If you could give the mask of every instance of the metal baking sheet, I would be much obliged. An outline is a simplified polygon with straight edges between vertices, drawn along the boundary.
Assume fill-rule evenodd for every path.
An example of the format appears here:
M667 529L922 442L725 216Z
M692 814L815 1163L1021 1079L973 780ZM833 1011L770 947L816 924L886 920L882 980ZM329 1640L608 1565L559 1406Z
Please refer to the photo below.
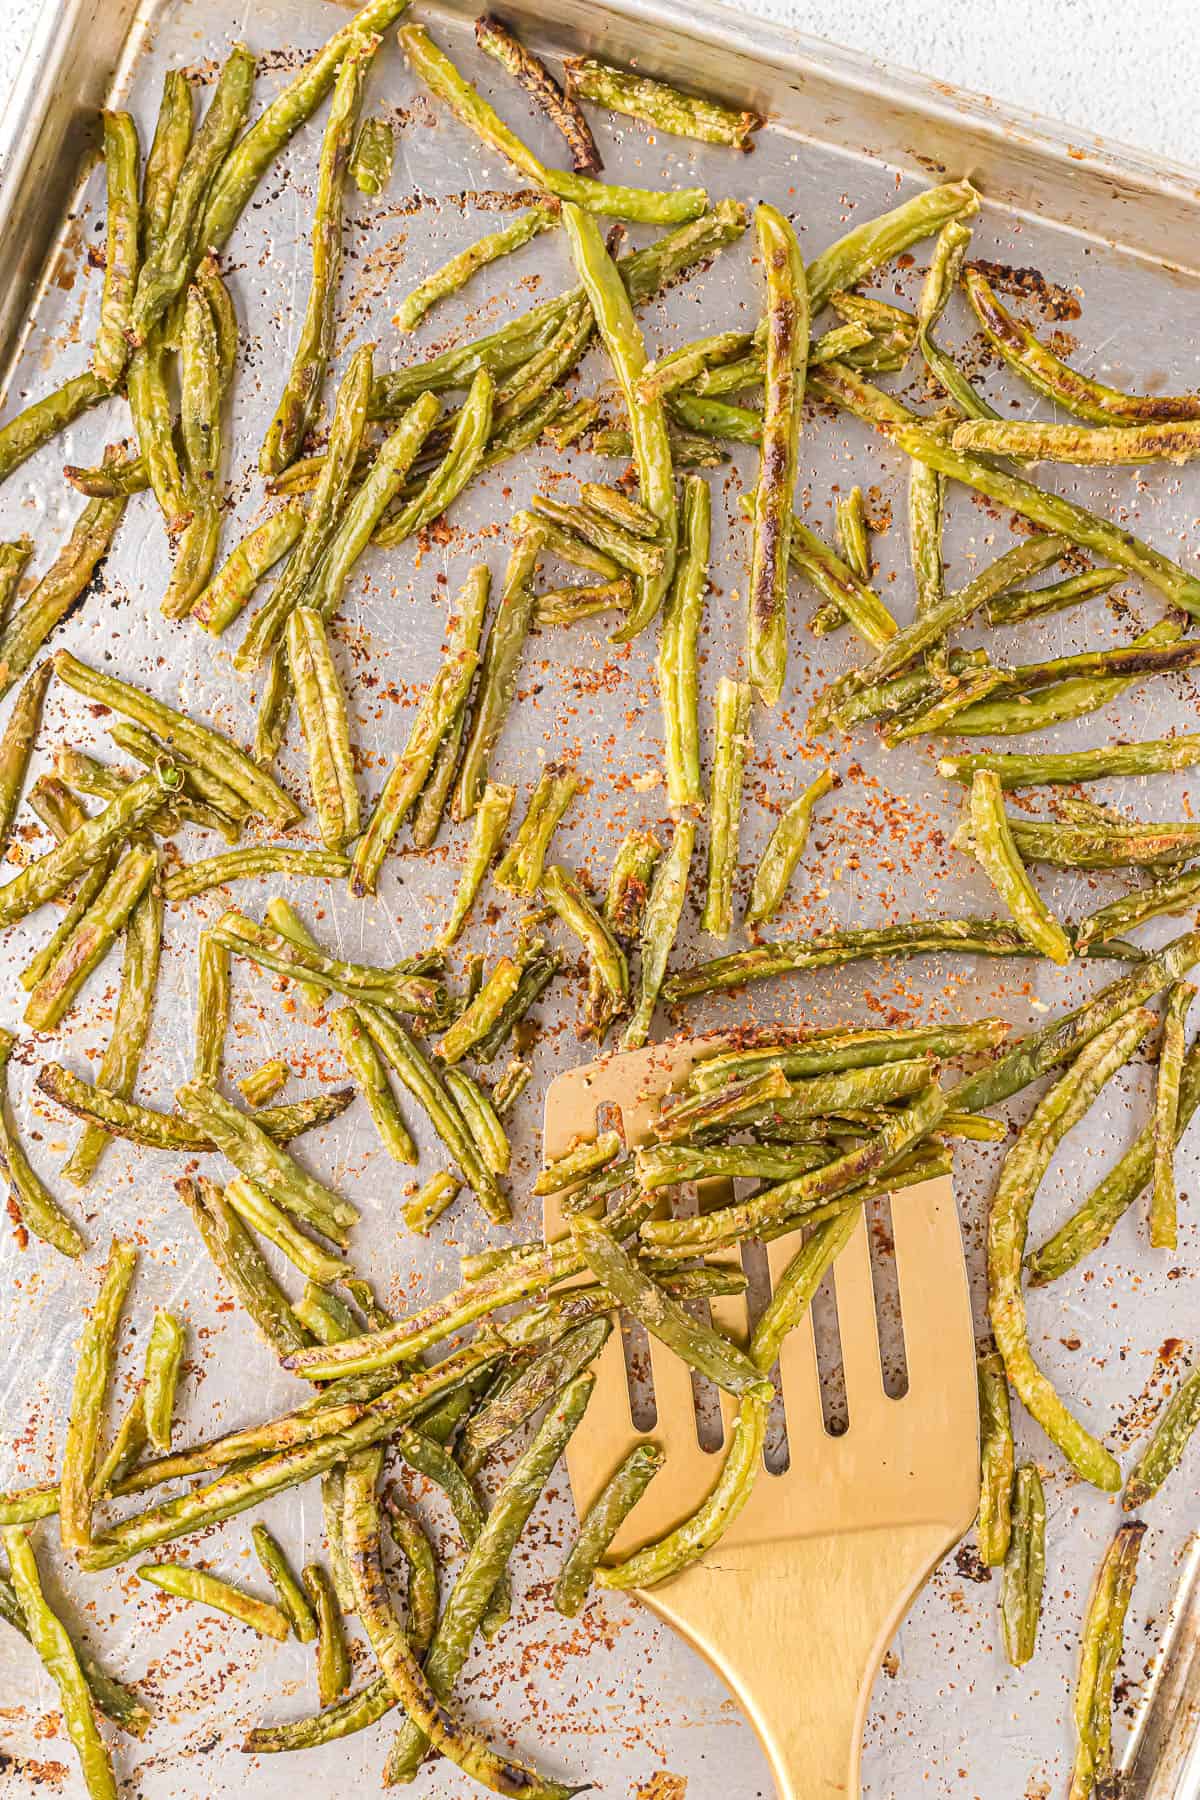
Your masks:
M1018 272L1019 307L1113 384L1176 390L1200 387L1194 261L1200 205L1189 173L1115 152L706 5L570 2L552 18L517 7L536 45L597 49L761 106L776 119L748 159L667 139L597 112L596 133L615 178L648 184L704 181L713 196L768 197L794 216L808 255L929 179L971 174L987 192L973 253ZM48 12L7 135L0 215L6 254L0 341L10 410L84 366L96 317L103 213L97 172L75 184L93 107L107 95L131 107L148 142L164 68L185 64L203 91L234 37L261 53L260 101L344 16L319 0L173 0L134 12L123 0L72 0ZM1001 1658L996 1595L968 1543L938 1571L899 1631L876 1685L866 1732L864 1792L872 1800L1037 1798L1060 1790L1071 1753L1068 1708L1080 1614L1116 1506L1065 1476L1060 1457L1018 1416L1019 1449L1045 1469L1050 1516L1046 1614L1036 1661L1017 1674ZM604 1598L570 1624L546 1604L571 1505L560 1476L517 1556L518 1617L497 1646L472 1657L461 1695L487 1730L609 1794L752 1800L773 1791L756 1739L717 1678L636 1604ZM129 1384L155 1303L177 1308L191 1334L180 1431L190 1436L266 1416L296 1393L218 1286L171 1187L181 1163L115 1146L77 1210L91 1247L80 1265L0 1241L0 1484L44 1478L57 1467L78 1321L110 1231L134 1233L143 1249L120 1379ZM803 726L810 697L856 655L843 636L817 641L804 628L812 596L793 591L791 689L774 715L756 710L742 845L742 891L777 809L830 756L841 784L823 809L779 929L803 931L994 907L980 876L948 845L957 806L925 744L886 754L871 735L808 743ZM113 1671L139 1682L158 1715L147 1742L117 1747L126 1792L150 1799L373 1791L382 1771L386 1726L304 1758L247 1761L238 1749L245 1726L315 1706L310 1656L148 1594L128 1568L80 1582L46 1561ZM397 125L397 168L383 197L351 197L337 356L373 339L381 365L404 363L508 316L571 281L563 240L544 236L402 338L390 321L401 293L515 203L510 172L413 85L392 42L373 74L369 100ZM557 853L602 885L613 849L630 825L666 821L651 639L617 649L589 625L533 637L495 771L527 790L547 759L575 758L590 787L562 830ZM505 521L538 485L563 495L608 465L542 448L482 480L420 544L363 560L336 631L352 697L364 795L373 795L439 656L448 599L476 559L502 571ZM1152 1257L1135 1214L1082 1270L1030 1299L1034 1350L1116 1449L1136 1439L1196 1323L1195 1133L1182 1156L1183 1222L1178 1256ZM253 465L302 308L319 126L305 129L264 181L224 258L244 339L232 410L226 544L256 515L263 493ZM802 977L690 1008L687 1027L712 1028L744 1018L874 1023L1003 1014L1023 1029L1115 973L947 958ZM57 640L249 740L254 694L232 671L230 645L159 617L168 560L152 500L138 498L97 580ZM398 1212L406 1179L380 1154L360 1104L300 1153L364 1209L354 1254L396 1308L450 1287L460 1251L497 1239L462 1202L426 1243L406 1235ZM423 945L443 916L465 837L454 829L429 857L392 856L375 902L353 903L333 884L297 883L292 898L323 936L349 954L385 960ZM903 619L913 605L904 544L905 469L860 428L814 410L804 437L798 505L828 535L835 492L859 481L875 521L880 590ZM13 1634L0 1634L0 1796L82 1792L50 1688ZM282 1050L301 1090L343 1077L335 1046L282 987L239 968L227 1059L231 1077ZM118 964L110 958L61 1036L25 1044L14 1079L16 1106L34 1162L51 1183L76 1133L31 1086L44 1059L93 1069L111 1018ZM81 504L58 474L63 461L91 462L129 423L115 402L30 461L0 490L0 535L33 532L44 565ZM1121 1711L1133 1713L1197 1513L1194 1475L1182 1471L1154 1504L1124 1662ZM141 1097L162 1107L189 1070L198 929L228 902L220 892L173 910ZM1040 480L1098 505L1188 562L1198 507L1195 476L1167 468L1082 476L1044 468ZM712 476L717 526L703 647L703 725L718 673L738 667L746 570L735 500L753 476L752 452ZM1150 1074L1139 1066L1122 1075L1055 1164L1035 1209L1040 1238L1119 1152L1145 1116ZM642 315L651 349L756 316L751 236ZM529 1190L545 1083L588 1053L574 1031L584 986L578 969L541 1011L534 1080L514 1115L517 1229L537 1226ZM1026 657L1128 638L1161 615L1158 598L1124 581L1112 597L1020 629L1003 648ZM1172 678L1052 736L1057 747L1198 728L1194 686ZM458 61L548 159L560 146L471 42L466 14L421 11ZM956 491L948 531L949 578L957 584L1013 541L1009 516ZM999 1154L967 1145L957 1155L957 1185L981 1320L981 1225ZM263 1509L296 1557L321 1552L318 1495L309 1487ZM1191 807L1189 777L1106 784L1102 798L1165 819ZM71 693L52 691L42 742L106 746L102 726ZM245 1518L188 1547L219 1571L257 1586ZM984 362L957 300L944 329L1000 404L1025 412L1029 399ZM40 916L1 945L5 1023L20 1020L17 972L48 927ZM1047 897L1075 917L1117 890L1105 877L1048 876ZM482 905L461 951L509 942L515 911ZM876 291L911 304L928 254L921 246ZM471 1785L443 1765L424 1772L414 1792L457 1800ZM678 960L709 953L689 908ZM608 374L593 351L576 385L591 392ZM274 888L264 881L232 896L252 913ZM440 1152L418 1120L424 1177ZM289 781L303 779L294 741L282 760Z

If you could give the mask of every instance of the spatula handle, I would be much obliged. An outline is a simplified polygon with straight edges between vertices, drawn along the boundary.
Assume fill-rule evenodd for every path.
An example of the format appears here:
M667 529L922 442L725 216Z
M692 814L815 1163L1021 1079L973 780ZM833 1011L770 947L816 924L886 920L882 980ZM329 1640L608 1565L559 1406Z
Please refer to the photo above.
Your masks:
M693 1568L643 1598L696 1646L733 1688L760 1737L772 1768L781 1800L855 1800L860 1792L861 1739L872 1680L896 1625L945 1544L945 1528L913 1527L824 1538L737 1546Z

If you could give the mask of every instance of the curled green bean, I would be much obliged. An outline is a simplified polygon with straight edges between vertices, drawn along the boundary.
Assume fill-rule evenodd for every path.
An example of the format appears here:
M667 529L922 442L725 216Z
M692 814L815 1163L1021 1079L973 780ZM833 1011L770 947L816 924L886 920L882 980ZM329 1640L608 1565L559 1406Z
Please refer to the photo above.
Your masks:
M772 917L781 905L793 872L803 854L808 838L813 810L820 799L830 792L834 784L832 773L825 768L781 814L757 868L745 916L746 924L757 925Z

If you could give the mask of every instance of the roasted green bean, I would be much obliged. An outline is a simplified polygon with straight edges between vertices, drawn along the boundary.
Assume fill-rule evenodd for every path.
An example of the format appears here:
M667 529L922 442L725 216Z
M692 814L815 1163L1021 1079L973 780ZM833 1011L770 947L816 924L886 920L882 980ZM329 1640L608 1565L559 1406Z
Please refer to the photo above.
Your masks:
M1045 1570L1045 1502L1040 1476L1035 1465L1027 1464L1017 1469L1014 1484L1011 1536L1004 1563L1000 1599L1001 1620L1007 1658L1014 1667L1022 1667L1034 1654L1040 1616Z
M791 876L805 849L815 806L834 786L834 777L826 768L783 811L768 842L756 871L745 915L747 925L757 925L771 918L782 904Z
M371 197L376 197L383 192L391 176L395 151L395 139L392 127L385 121L372 116L365 119L359 129L350 160L350 175L359 191Z
M1177 1218L1178 1202L1174 1163L1175 1147L1179 1133L1180 1091L1186 1036L1186 1017L1197 991L1194 984L1181 981L1168 990L1160 1046L1153 1121L1153 1167L1149 1221L1149 1240L1152 1247L1174 1249L1177 1243Z
M1000 1566L1006 1561L1011 1537L1013 1486L1015 1459L1007 1376L1003 1360L994 1343L980 1343L977 1353L977 1378L980 1420L981 1477L977 1535L980 1558L988 1566Z
M130 113L106 110L102 113L107 200L107 221L104 260L104 279L99 324L92 354L92 370L110 389L118 385L131 353L128 335L133 297L138 277L140 217L138 187L140 149L136 125Z
M1200 1423L1200 1370L1193 1369L1184 1376L1156 1422L1152 1436L1142 1451L1126 1482L1122 1504L1126 1511L1137 1510L1153 1498L1181 1459L1192 1435Z
M59 1509L63 1547L79 1559L92 1543L93 1482L106 1401L113 1371L117 1328L136 1263L134 1244L113 1238L102 1275L99 1292L78 1343L71 1405L61 1461Z
M1034 887L1025 868L1005 814L999 780L990 770L978 769L973 773L969 807L972 851L1032 948L1060 965L1070 962L1073 952L1070 939Z
M529 799L525 816L494 872L495 883L509 892L528 899L536 893L541 879L551 838L580 786L580 779L573 767L550 763L543 771Z
M691 474L684 480L681 525L681 549L662 617L657 666L663 718L668 795L672 807L702 806L703 796L700 775L698 708L698 638L708 580L711 526L711 496L706 481Z
M715 742L710 790L710 819L705 900L701 918L702 930L719 939L727 938L732 927L734 878L737 870L743 777L750 711L751 687L723 676L718 684L715 714Z
M279 1608L268 1602L259 1600L219 1578L201 1570L180 1563L142 1564L137 1571L139 1577L175 1597L194 1602L225 1614L249 1626L260 1634L284 1641L290 1634L289 1619Z
M302 1642L314 1642L317 1632L317 1622L304 1590L293 1573L281 1547L266 1527L259 1522L253 1526L251 1535L259 1560L275 1591L280 1609L287 1618L297 1639Z
M204 1179L198 1183L185 1179L176 1182L176 1191L194 1220L215 1267L272 1349L281 1356L302 1348L308 1340L285 1295L278 1285L254 1238L225 1200L222 1190Z
M1115 1677L1123 1646L1125 1618L1136 1575L1139 1554L1146 1527L1138 1520L1121 1525L1106 1553L1096 1577L1082 1630L1078 1679L1072 1709L1078 1741L1068 1800L1088 1800L1108 1791L1113 1773L1112 1740L1112 1708Z
M107 553L127 503L122 498L90 501L74 524L69 539L49 569L6 620L0 635L0 694L5 693L26 670L45 641L88 587L98 566Z
M495 15L483 14L475 22L476 43L513 76L564 138L571 152L573 169L578 173L594 175L604 166L584 114L570 91L564 92L541 61Z

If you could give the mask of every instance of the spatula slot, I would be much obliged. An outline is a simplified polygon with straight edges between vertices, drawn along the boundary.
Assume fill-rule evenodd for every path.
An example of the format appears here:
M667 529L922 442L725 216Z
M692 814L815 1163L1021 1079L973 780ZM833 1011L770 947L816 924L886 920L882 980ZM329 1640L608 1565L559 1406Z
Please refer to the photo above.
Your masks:
M850 1418L845 1369L839 1321L835 1278L831 1272L826 1274L813 1299L811 1310L823 1423L827 1434L833 1437L843 1436L849 1428Z
M884 1393L891 1399L902 1399L909 1390L909 1379L890 1196L881 1196L867 1205L867 1225L871 1271L879 1338Z
M650 1339L645 1327L622 1310L619 1321L631 1417L635 1428L642 1433L654 1430L658 1422L658 1416L650 1357Z
M698 1444L706 1454L715 1454L724 1448L725 1437L719 1390L713 1382L693 1369L691 1378ZM687 1304L687 1311L705 1326L713 1323L710 1305L702 1299Z

